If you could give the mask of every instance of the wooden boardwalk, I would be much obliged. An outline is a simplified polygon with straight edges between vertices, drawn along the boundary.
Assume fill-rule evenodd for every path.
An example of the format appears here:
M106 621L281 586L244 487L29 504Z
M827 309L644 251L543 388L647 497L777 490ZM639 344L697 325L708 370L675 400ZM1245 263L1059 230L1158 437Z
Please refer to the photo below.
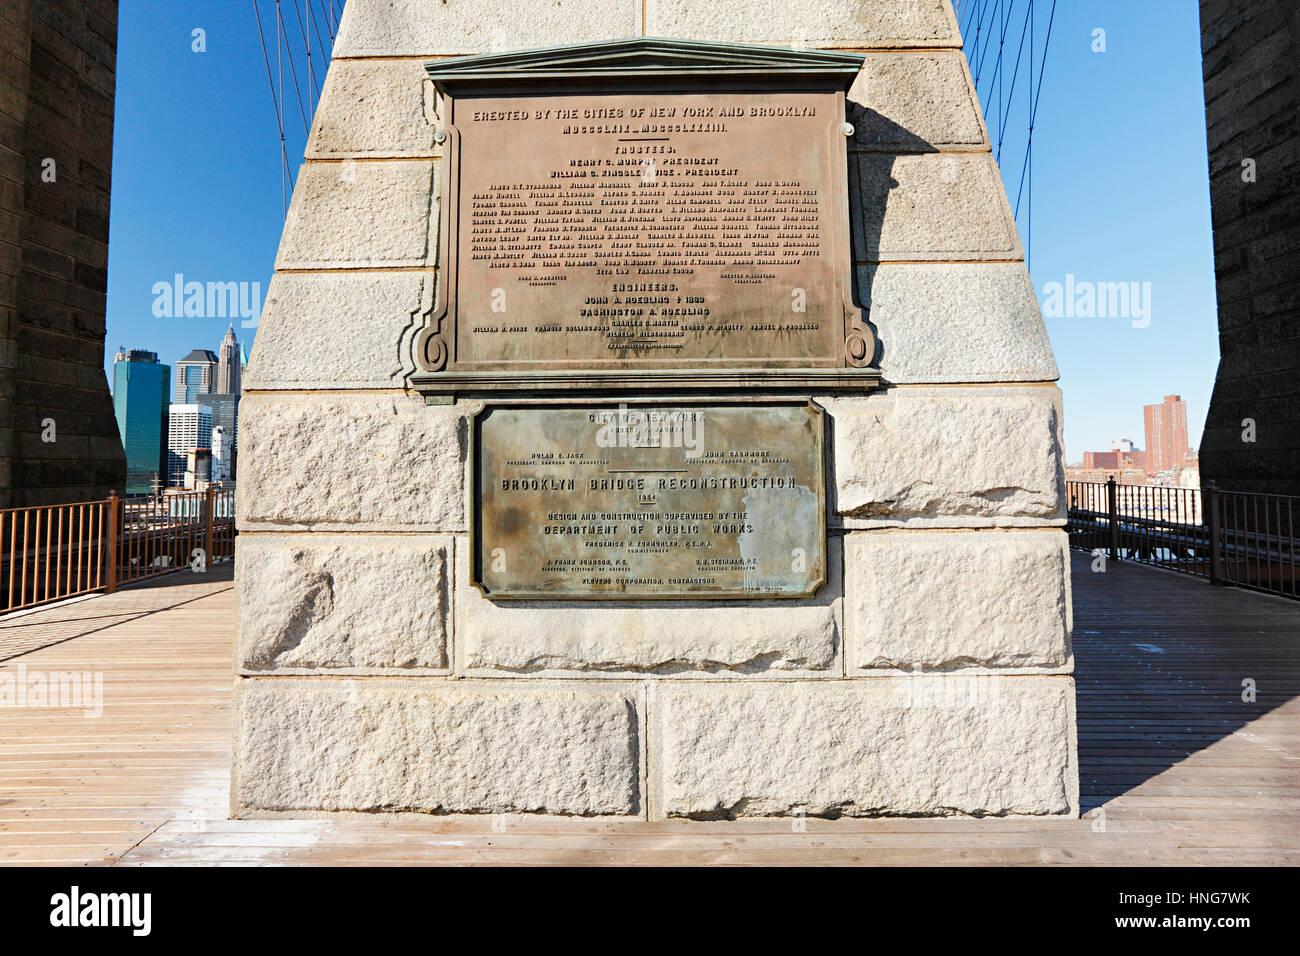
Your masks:
M146 586L0 620L0 668L11 673L102 672L104 713L93 720L79 710L0 708L0 863L13 864L795 864L1300 864L1300 603L1205 584L1145 567L1112 565L1107 574L1090 574L1087 558L1076 554L1074 599L1083 820L926 819L816 820L797 833L788 821L613 823L524 817L429 818L360 816L326 820L229 821L226 817L231 720L230 698L234 593L228 564L201 576L182 572ZM1242 701L1243 681L1254 681L1256 700Z

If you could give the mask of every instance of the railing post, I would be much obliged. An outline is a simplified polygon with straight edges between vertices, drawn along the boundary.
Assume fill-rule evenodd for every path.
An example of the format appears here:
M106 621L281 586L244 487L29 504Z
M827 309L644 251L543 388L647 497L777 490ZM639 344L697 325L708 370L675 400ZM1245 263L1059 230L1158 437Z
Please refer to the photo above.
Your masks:
M1107 495L1109 538L1109 554L1112 561L1119 561L1119 535L1118 518L1117 485L1114 476L1107 478Z
M204 563L205 567L210 567L213 562L214 522L214 488L209 484L206 490L204 503L205 517L205 544Z
M1211 479L1205 490L1204 494L1208 520L1208 532L1210 541L1209 570L1209 583L1214 584L1221 583L1219 569L1221 558L1219 499L1219 494L1216 483Z
M108 565L106 587L107 593L115 592L117 584L118 548L119 524L119 500L116 495L115 491L110 491L107 510L107 528L106 532Z

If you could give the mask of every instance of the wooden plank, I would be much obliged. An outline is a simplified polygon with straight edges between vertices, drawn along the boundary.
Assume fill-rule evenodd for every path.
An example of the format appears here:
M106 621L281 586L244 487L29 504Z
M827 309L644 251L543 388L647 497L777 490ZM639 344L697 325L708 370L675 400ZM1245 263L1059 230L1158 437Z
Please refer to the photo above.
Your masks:
M1083 819L807 819L798 833L788 820L745 819L733 822L598 820L516 816L339 815L323 819L228 820L234 594L227 565L197 582L177 573L156 583L0 620L0 650L30 648L0 667L101 672L105 711L93 720L74 710L0 709L0 865L557 865L933 865L1300 864L1300 605L1130 566L1092 575L1086 556L1074 563L1074 606ZM1254 678L1260 693L1252 704L1240 700L1240 675Z

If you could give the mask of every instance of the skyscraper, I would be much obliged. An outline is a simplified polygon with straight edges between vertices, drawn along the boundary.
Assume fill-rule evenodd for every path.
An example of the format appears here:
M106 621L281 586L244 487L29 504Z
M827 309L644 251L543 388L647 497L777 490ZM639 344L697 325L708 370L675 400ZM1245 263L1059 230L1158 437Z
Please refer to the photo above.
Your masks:
M170 487L183 487L189 459L189 452L197 448L209 449L212 435L212 415L209 406L192 403L172 403L169 412L169 425L167 483Z
M127 462L126 494L142 494L152 491L155 477L165 481L167 472L168 398L171 367L159 363L157 354L149 351L120 349L115 356L113 400L116 420Z
M241 392L241 352L231 324L220 346L217 376L214 392L238 396Z
M218 427L223 428L231 446L226 480L235 480L238 457L238 409L241 397L237 394L219 393L215 392L203 396L199 401L210 409L214 429ZM216 451L214 446L214 456Z
M1177 468L1186 457L1190 449L1188 434L1186 403L1177 395L1165 396L1161 404L1144 406L1145 426L1147 450L1146 456L1148 472L1159 472Z
M199 396L215 391L218 363L217 356L209 350L196 349L176 363L176 372L173 402L177 404L193 404Z
M220 425L214 425L211 439L212 461L210 478L214 482L222 482L231 481L234 477L231 459L231 453L232 449L231 438L224 426Z

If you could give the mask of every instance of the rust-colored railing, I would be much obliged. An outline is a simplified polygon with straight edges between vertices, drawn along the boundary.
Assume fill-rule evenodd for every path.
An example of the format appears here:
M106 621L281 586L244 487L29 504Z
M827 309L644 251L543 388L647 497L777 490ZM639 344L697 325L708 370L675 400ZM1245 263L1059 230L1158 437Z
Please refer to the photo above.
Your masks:
M1131 560L1201 577L1217 584L1228 584L1295 598L1300 596L1300 553L1297 549L1297 520L1300 516L1300 497L1225 491L1210 484L1207 489L1117 484L1112 478L1106 482L1067 481L1068 530L1072 547L1105 552L1114 560Z
M196 569L234 557L234 491L211 489L204 491L128 497L60 505L0 510L0 614L96 591L113 592L117 587L187 567Z

